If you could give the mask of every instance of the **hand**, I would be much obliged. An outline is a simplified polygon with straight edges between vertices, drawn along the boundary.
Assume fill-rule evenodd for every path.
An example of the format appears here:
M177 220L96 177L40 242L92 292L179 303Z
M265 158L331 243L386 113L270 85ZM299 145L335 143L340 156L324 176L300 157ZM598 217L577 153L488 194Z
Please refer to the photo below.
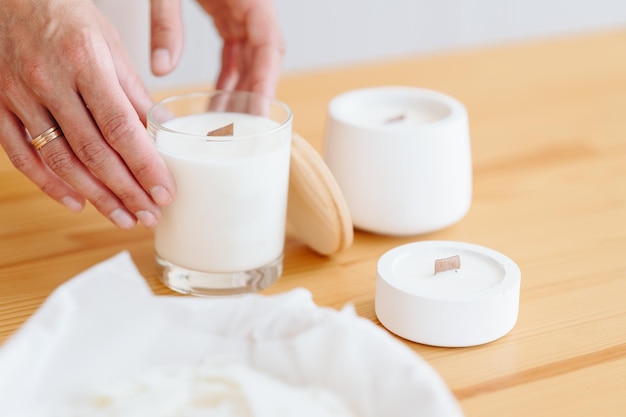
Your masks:
M276 15L271 0L198 0L199 4L213 17L215 25L224 42L221 57L221 69L216 84L217 89L231 90L233 89L257 92L269 97L274 97L280 72L280 68L285 46ZM157 75L166 74L174 68L180 58L183 42L183 35L180 0L151 0L151 18L152 36L151 40L152 58L152 71Z
M90 0L1 0L0 5L0 65L0 143L14 165L47 194L74 211L80 211L87 200L119 227L126 229L134 227L137 219L147 227L155 227L160 217L160 206L169 204L174 195L174 182L144 127L145 119L151 100L132 66L114 29L104 20ZM36 151L29 141L57 123L64 134Z

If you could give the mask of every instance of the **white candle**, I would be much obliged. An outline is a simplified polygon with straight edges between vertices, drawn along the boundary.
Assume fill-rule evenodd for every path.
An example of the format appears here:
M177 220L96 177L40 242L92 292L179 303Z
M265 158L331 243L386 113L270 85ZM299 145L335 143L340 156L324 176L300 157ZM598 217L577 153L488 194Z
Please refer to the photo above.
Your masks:
M517 320L521 274L519 268L511 259L496 251L477 245L459 242L437 241L423 241L400 246L385 253L379 260L375 307L377 316L383 325L391 331L412 341L436 346L469 346L490 342L509 332ZM460 258L460 268L435 273L434 264L436 260L456 255Z
M388 129L418 126L437 122L443 120L451 115L452 109L450 105L441 101L436 95L428 96L425 91L411 88L393 87L366 89L353 91L341 96L331 104L331 111L334 118L341 120L345 123L370 129Z
M278 124L263 117L234 113L206 113L174 119L164 126L174 131L203 136L200 140L197 136L183 137L178 134L164 132L157 137L157 146L177 182L177 196L172 205L164 208L161 222L155 232L156 252L163 258L179 266L195 270L210 272L232 272L249 270L260 267L276 259L282 254L284 242L289 162L289 142L279 133L270 133ZM232 122L235 128L234 137L207 138L205 133ZM259 132L269 132L261 144L246 137Z
M464 217L470 207L472 192L472 166L467 111L460 102L439 92L409 87L379 87L351 91L334 98L329 105L324 152L326 161L346 199L355 227L372 232L393 235L409 235L427 233L452 225Z

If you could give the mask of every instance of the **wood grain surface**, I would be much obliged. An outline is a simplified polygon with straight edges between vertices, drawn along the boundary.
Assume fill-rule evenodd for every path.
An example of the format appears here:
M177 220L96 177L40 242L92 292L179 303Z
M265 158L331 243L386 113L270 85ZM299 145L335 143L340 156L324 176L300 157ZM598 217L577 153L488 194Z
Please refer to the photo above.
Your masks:
M448 229L422 236L394 238L355 231L353 247L330 258L319 256L293 237L287 237L284 277L265 294L281 293L296 287L309 288L318 304L338 308L351 302L359 315L375 322L374 293L377 260L386 250L414 240L439 239L471 242L498 250L515 260L523 271L519 321L508 335L490 344L469 348L437 348L406 342L414 351L435 367L460 401L467 417L558 416L626 416L626 31L622 30L537 42L499 46L285 75L276 96L289 104L294 112L294 128L317 149L322 150L327 104L337 94L355 88L383 85L407 85L435 89L456 97L468 107L474 167L474 194L471 210L463 220ZM81 271L121 251L127 249L156 294L171 294L158 280L151 231L141 228L128 232L117 230L90 207L76 216L49 199L12 167L4 154L0 158L0 342L4 341L32 315L52 290ZM157 98L172 91L153 93Z

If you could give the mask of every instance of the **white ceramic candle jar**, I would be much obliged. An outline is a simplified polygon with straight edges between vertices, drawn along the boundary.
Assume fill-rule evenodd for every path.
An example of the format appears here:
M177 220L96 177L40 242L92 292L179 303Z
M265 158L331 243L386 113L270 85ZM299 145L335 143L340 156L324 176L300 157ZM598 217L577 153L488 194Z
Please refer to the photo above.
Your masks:
M161 221L155 231L155 244L158 264L163 267L162 280L169 287L180 292L204 295L233 294L260 290L269 286L281 276L285 229L289 170L292 114L284 103L247 92L215 92L195 93L165 99L150 110L148 117L148 129L176 181L177 195L172 204L164 209ZM233 136L207 136L207 133L233 123Z
M472 194L472 165L467 111L459 101L440 92L410 87L379 87L351 91L338 96L329 104L324 153L325 159L345 197L355 227L371 232L393 235L409 235L426 233L452 225L464 217L470 207Z

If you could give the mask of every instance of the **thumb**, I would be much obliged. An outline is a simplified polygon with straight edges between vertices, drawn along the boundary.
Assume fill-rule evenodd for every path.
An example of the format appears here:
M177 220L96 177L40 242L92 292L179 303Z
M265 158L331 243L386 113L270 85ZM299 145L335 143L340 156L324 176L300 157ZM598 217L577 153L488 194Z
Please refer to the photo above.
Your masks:
M183 42L183 27L181 7L181 0L150 0L151 6L150 12L151 16L151 69L153 73L158 76L167 74L173 70L179 61L182 50Z

